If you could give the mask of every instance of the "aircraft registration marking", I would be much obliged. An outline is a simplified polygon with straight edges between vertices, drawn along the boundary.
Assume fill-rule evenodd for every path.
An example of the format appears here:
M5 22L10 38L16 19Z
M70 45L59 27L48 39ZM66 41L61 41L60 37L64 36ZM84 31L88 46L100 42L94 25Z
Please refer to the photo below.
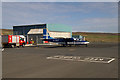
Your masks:
M110 63L115 60L115 58L111 58L103 57L93 57L79 56L64 56L58 55L56 56L52 56L45 58L48 59L52 59L63 60L76 61L89 62L103 63Z

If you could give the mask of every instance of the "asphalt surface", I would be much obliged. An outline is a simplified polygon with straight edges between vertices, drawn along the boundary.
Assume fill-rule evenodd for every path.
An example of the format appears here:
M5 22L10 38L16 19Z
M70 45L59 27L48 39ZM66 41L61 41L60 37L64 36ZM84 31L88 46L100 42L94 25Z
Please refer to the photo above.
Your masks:
M81 46L64 47L54 46L38 46L34 47L16 48L5 48L5 49L2 54L3 56L3 78L117 78L118 76L118 59L117 61L118 55L118 45L114 43L94 43L89 45L87 46L89 47ZM51 56L55 56L55 55L75 56L81 56L100 57L110 57L115 58L115 61L112 62L108 64L101 63L83 62L72 61L56 60L51 60L45 58Z

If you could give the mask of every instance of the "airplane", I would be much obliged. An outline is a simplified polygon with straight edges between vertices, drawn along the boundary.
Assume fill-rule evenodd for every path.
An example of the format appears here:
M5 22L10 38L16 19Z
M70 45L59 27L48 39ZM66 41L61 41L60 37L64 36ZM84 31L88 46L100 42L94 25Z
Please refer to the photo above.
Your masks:
M79 38L56 38L50 37L48 29L44 28L43 31L43 41L46 41L56 43L61 45L64 46L78 45L86 45L86 48L89 43L88 41L82 40Z

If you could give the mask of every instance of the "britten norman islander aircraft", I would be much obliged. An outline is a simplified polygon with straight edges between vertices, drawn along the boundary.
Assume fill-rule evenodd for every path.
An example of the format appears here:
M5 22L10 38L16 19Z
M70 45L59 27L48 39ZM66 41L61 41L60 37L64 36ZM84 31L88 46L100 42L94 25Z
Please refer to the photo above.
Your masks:
M87 44L89 44L89 42L79 38L54 38L50 37L48 29L44 28L43 31L43 41L45 41L61 44L59 45L65 46L78 45L86 45L87 48Z

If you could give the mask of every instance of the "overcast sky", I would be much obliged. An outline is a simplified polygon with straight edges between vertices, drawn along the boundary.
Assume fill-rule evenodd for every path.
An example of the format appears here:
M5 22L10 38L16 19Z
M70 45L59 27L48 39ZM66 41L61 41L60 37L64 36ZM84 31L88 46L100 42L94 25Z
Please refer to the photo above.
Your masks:
M3 28L8 29L12 29L12 25L31 24L45 23L60 24L64 24L70 26L71 26L73 31L92 32L118 32L118 3L116 2L3 2L2 5L2 24Z

